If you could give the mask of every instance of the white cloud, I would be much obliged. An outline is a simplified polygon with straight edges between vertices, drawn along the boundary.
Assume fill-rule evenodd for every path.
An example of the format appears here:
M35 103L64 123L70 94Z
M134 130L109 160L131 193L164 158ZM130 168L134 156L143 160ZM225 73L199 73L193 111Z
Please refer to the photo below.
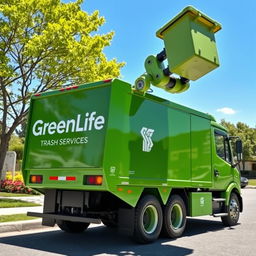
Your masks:
M233 109L228 107L224 107L216 110L218 111L216 112L220 112L227 115L233 115L237 113L238 112Z

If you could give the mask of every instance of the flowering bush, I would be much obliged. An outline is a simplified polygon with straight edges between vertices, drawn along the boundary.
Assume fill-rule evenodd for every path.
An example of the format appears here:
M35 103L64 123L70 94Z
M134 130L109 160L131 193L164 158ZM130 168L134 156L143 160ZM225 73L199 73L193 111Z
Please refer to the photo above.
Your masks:
M16 172L15 178L14 176L13 178L11 172L7 172L6 179L1 181L1 191L5 192L16 193L35 194L40 194L34 190L30 188L25 186L21 172Z
M22 172L20 171L15 172L15 174L14 178L11 171L7 171L9 172L6 172L6 180L21 181L23 182L23 179Z

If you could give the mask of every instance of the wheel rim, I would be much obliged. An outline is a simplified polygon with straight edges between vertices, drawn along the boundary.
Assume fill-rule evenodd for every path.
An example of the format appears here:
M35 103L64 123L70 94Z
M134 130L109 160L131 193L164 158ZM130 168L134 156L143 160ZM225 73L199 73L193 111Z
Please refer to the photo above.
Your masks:
M156 229L158 222L158 213L156 208L152 205L148 205L144 210L143 215L143 226L144 232L148 234L152 234Z
M231 199L230 204L230 215L231 219L237 220L236 219L238 218L239 214L239 206L236 200L235 199Z
M172 208L171 207L170 218L171 222L170 223L172 228L176 230L180 228L181 228L183 220L183 214L181 206L178 204L174 204Z

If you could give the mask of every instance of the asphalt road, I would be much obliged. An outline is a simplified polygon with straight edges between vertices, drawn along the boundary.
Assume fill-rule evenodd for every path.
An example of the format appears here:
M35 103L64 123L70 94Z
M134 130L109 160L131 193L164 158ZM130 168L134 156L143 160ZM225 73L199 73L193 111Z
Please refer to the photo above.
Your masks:
M240 217L239 225L231 228L224 228L219 218L208 217L189 219L186 231L183 237L174 240L159 238L155 243L146 245L139 245L134 243L128 238L120 235L114 230L101 226L95 226L80 234L67 234L55 228L40 230L6 233L0 234L0 255L5 256L9 255L14 256L43 256L47 255L54 256L66 255L71 256L102 255L116 255L121 256L130 255L134 256L153 255L162 255L175 256L194 255L198 256L213 255L219 256L223 255L227 256L231 255L242 256L256 256L256 189L243 189L244 207L244 211Z

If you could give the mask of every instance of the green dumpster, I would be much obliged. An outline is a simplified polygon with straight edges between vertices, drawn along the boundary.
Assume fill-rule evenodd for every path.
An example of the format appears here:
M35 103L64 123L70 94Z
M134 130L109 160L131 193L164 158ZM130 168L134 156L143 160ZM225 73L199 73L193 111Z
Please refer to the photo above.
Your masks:
M191 80L196 80L219 66L219 61L214 34L221 29L221 25L204 14L190 6L185 8L182 12L157 31L156 35L164 41L170 71Z

